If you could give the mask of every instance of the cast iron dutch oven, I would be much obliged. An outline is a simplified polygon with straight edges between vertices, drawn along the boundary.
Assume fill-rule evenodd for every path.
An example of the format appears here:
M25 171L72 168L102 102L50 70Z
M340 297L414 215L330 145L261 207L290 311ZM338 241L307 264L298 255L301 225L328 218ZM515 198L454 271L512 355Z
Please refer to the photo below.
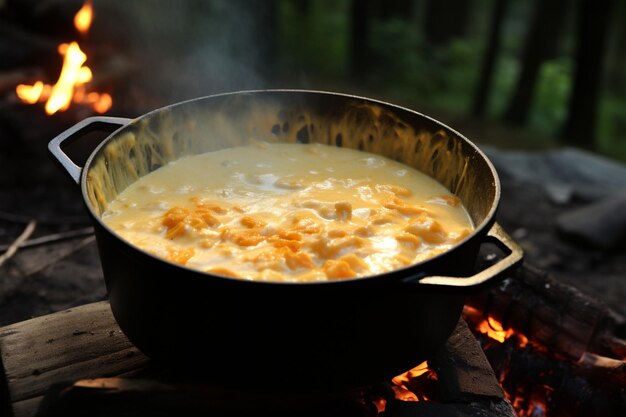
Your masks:
M133 120L107 117L87 118L49 142L50 151L79 185L94 228L112 312L124 333L144 353L157 360L200 369L209 383L256 389L299 389L352 387L387 380L419 364L444 343L460 318L465 296L473 288L497 280L522 261L522 251L494 221L500 195L500 186L496 171L486 156L471 142L444 124L411 110L372 99L327 92L288 90L268 90L230 93L199 98L153 111ZM440 182L461 198L476 227L474 233L443 254L413 266L370 277L311 283L274 283L249 281L198 272L153 256L120 239L100 218L108 202L135 180L179 157L248 143L251 139L272 142L322 143L373 152L417 168ZM85 137L89 131L117 129L96 147L82 168L76 165L60 146L66 141ZM477 273L474 269L479 247L486 242L496 243L506 253L498 263ZM218 175L216 167L206 166L206 175Z

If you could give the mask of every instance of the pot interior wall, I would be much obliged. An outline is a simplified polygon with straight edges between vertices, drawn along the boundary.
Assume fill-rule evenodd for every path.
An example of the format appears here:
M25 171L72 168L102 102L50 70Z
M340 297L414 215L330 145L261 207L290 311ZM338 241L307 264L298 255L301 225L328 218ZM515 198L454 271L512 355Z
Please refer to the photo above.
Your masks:
M94 214L99 217L113 198L139 178L180 157L263 141L280 142L320 143L357 149L385 156L418 169L435 178L461 199L477 227L486 220L497 198L498 188L496 174L492 167L474 146L455 132L443 125L418 113L391 105L366 99L329 93L294 91L261 91L230 94L202 98L160 109L139 118L115 133L99 147L87 164L83 191Z

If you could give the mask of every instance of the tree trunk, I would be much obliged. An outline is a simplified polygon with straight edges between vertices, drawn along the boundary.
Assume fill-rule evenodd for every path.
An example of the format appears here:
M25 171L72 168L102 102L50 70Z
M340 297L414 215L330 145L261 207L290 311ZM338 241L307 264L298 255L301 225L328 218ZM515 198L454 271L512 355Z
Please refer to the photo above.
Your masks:
M394 18L407 20L411 18L413 14L415 1L410 0L379 0L378 16L383 20L395 19Z
M526 38L521 61L521 69L513 95L504 114L504 118L508 123L521 126L527 123L528 118L537 82L543 62L556 52L561 32L567 11L571 2L567 0L553 0L549 1L535 0L532 22Z
M486 48L483 59L480 76L474 98L472 109L472 114L477 117L482 117L485 115L491 90L493 76L495 65L499 51L500 46L501 30L502 24L508 4L508 0L496 0L492 11L490 29Z
M471 0L428 0L425 7L424 34L427 42L434 46L444 46L453 39L462 37L466 35L469 20L468 17L471 6Z
M595 136L596 118L603 72L607 37L610 18L612 0L582 0L579 9L578 33L573 90L570 98L568 116L563 131L562 138L565 143L584 148L593 149L595 144Z
M608 59L607 66L607 86L609 86L615 91L626 93L626 76L624 76L624 68L626 68L626 25L622 24L616 26L612 26L612 39L609 43L607 54ZM613 22L623 22L626 18L626 2L617 2L616 9L613 14Z
M361 81L365 78L366 72L366 68L368 68L370 59L369 39L370 31L370 11L373 0L353 0L351 6L351 22L350 45L350 72L353 78Z
M299 13L303 15L307 15L310 12L311 8L311 1L309 0L298 0L295 2L296 6Z

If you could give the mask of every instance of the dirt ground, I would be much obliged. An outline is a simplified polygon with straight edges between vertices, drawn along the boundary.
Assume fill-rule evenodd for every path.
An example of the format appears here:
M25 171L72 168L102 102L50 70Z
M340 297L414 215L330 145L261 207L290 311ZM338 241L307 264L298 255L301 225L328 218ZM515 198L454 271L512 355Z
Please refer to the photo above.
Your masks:
M12 243L21 233L29 219L36 219L37 225L31 238L88 227L89 223L84 210L78 186L74 184L48 154L47 142L63 129L63 122L41 129L41 117L30 111L16 120L7 118L7 113L0 113L0 216L0 245ZM577 244L559 235L556 228L556 220L560 214L585 203L574 201L564 204L555 204L541 187L500 172L503 192L497 220L525 249L525 262L546 270L555 278L575 286L606 303L617 313L626 316L626 256L623 250L604 251ZM92 237L85 236L20 250L0 267L0 326L77 305L107 298L95 243Z

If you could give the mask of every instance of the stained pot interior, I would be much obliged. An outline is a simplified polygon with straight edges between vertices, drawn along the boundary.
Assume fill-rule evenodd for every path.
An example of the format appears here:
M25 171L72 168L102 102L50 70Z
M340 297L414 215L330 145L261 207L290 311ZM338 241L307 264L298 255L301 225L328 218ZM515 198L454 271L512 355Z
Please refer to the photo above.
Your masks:
M473 145L445 126L418 113L388 104L362 98L329 93L297 91L260 91L230 94L201 98L160 109L137 119L114 134L97 149L87 163L83 190L91 209L98 218L112 199L137 179L182 156L198 154L224 148L249 144L255 141L317 143L353 148L385 156L416 168L433 177L461 198L477 228L490 216L499 190L496 173L493 168ZM207 175L211 175L212 167L207 167Z

